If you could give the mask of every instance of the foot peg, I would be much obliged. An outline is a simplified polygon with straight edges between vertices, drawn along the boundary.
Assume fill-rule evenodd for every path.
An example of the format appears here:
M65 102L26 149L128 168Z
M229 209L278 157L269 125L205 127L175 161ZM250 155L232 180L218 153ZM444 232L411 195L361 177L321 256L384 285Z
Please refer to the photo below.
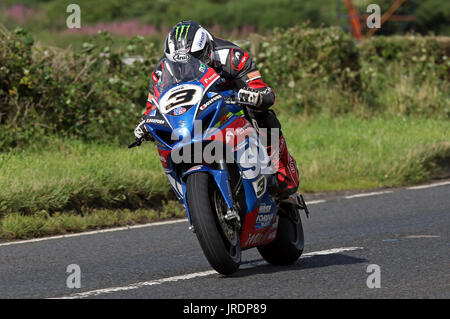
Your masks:
M294 194L289 197L289 199L290 201L295 203L295 204L300 210L304 210L307 217L308 219L309 217L309 211L302 195L300 194Z

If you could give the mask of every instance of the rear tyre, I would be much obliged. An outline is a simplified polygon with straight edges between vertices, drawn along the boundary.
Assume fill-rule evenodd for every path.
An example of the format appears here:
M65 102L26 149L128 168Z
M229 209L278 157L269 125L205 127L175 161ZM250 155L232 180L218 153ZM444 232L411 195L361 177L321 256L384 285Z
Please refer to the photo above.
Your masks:
M186 184L186 198L191 220L201 247L208 261L213 268L220 273L225 275L229 275L235 272L239 267L241 259L241 250L238 230L225 223L223 217L226 212L222 209L224 202L220 202L221 195L215 184L207 173L197 172L188 176Z
M258 247L257 248L262 257L269 263L273 265L288 265L293 263L298 260L302 253L304 248L304 238L302 225L299 213L294 207L288 207L284 209L290 210L289 212L281 211L279 217L279 222L277 236L275 240L266 245ZM291 217L295 215L295 219ZM289 217L288 214L292 214Z

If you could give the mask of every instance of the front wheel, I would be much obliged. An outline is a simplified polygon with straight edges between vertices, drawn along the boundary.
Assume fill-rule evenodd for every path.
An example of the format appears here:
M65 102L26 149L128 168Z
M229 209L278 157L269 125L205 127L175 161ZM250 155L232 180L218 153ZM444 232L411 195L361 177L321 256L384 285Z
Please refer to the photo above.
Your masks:
M241 259L241 252L238 229L232 224L224 220L223 216L226 214L226 205L220 192L208 173L198 172L188 176L186 184L186 199L192 223L201 247L208 261L213 268L220 273L225 275L229 275L235 272L239 267Z
M282 211L279 216L279 224L276 239L266 245L258 247L257 248L262 257L269 263L273 265L288 265L293 263L298 260L302 253L304 248L304 238L302 225L299 212L293 207L286 207L287 211Z

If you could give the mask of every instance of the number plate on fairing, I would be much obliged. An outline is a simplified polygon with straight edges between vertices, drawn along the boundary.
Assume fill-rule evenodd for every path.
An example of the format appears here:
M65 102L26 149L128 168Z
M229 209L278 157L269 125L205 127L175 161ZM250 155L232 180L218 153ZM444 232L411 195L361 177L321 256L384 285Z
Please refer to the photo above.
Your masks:
M193 106L197 104L201 101L203 94L203 90L200 86L189 84L178 86L173 88L168 91L160 98L159 103L159 109L162 114L166 114L174 110L180 110L180 108L189 106Z

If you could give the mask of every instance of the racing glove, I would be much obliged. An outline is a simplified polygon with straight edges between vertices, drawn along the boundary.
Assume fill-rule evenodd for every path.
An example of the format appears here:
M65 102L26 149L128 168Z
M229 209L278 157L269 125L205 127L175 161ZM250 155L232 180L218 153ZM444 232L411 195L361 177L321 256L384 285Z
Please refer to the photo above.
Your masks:
M244 88L241 88L238 92L238 103L243 105L247 105L251 107L258 108L261 104L263 99L260 92L255 89L248 87Z
M145 124L147 122L144 120L142 120L136 127L134 131L135 137L138 139L140 139L145 136L146 138L146 140L153 140L149 130L148 129Z

